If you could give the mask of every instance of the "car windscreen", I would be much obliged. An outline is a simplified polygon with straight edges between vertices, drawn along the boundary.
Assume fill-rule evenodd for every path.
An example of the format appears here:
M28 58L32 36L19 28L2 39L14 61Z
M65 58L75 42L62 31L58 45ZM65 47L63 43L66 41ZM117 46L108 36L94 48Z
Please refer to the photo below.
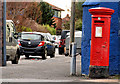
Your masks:
M61 35L61 39L64 39L68 36L66 34L71 31L62 31Z
M37 34L29 33L25 34L23 34L21 35L21 39L26 40L41 40L41 35Z

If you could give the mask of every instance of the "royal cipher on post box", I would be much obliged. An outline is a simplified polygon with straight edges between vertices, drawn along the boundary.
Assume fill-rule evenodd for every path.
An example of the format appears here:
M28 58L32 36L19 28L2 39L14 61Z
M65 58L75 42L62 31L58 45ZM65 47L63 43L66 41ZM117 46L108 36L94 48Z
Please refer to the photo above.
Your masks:
M111 16L114 12L114 10L109 8L99 7L95 8L93 8L89 9L90 14L91 12L92 21L91 36L91 44L90 59L89 73L89 77L108 77L109 75L109 52L110 36L110 28L111 20Z

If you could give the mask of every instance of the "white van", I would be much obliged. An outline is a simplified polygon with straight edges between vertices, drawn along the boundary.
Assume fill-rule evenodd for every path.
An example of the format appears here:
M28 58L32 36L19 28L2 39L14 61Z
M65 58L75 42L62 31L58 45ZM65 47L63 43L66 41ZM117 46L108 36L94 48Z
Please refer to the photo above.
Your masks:
M12 20L6 20L6 53L7 59L5 60L10 61L12 61L12 64L18 64L18 61L20 57L19 52L19 47L17 45L17 39L18 35L17 35L14 23Z
M76 31L75 34L75 41L77 45L76 52L77 54L81 54L81 41L82 35L82 31ZM70 36L70 32L65 35L69 36L65 39L65 45L66 43L65 48L66 46L65 50L66 49L64 54L66 55L64 56L68 56L69 54L69 44Z

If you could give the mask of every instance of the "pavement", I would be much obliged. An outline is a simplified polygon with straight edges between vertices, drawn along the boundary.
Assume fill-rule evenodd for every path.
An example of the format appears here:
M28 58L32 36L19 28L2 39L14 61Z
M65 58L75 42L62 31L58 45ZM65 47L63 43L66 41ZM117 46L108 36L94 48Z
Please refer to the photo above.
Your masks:
M76 64L77 70L76 72L77 76L71 76L70 73L70 65L71 57L65 57L64 55L60 55L59 56L58 51L56 48L56 54L55 58L51 58L48 56L46 60L41 60L43 59L39 56L30 56L30 58L28 59L25 58L25 56L21 56L19 63L20 64L10 64L12 63L8 61L6 67L2 67L2 79L0 80L2 83L3 84L25 84L23 83L28 84L37 84L38 82L45 83L53 83L53 84L57 82L61 82L65 84L73 82L78 82L82 84L95 84L93 83L102 84L120 84L119 80L117 79L91 79L87 77L81 76L81 57L80 55L76 57Z

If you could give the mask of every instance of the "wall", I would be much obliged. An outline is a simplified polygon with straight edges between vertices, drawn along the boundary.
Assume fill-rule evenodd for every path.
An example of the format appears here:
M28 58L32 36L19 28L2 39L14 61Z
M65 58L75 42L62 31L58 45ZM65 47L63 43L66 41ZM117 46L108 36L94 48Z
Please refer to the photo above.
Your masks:
M61 18L53 17L56 24L56 33L57 35L61 35L62 25L62 19Z
M0 66L2 66L2 2L0 0Z
M53 17L55 21L57 27L55 28L57 29L61 29L62 27L62 19L61 18Z
M83 4L83 24L82 31L83 29L82 45L82 74L84 74L88 75L89 73L90 57L90 48L91 32L91 15L88 11L88 9L93 8L98 6L103 7L111 8L115 10L115 12L112 16L111 21L110 39L110 52L109 67L109 71L110 75L113 75L120 74L120 71L118 65L119 67L120 63L118 59L120 58L120 37L118 36L118 32L120 29L120 25L119 27L120 23L119 21L120 19L120 9L118 12L119 4L118 2L115 3L111 2L107 3L109 2L104 3L106 2L102 3L94 3L90 4L88 1L87 5Z
M88 10L88 9L93 8L98 6L96 5L97 6L84 7L83 10L83 17L82 32L82 42L81 47L82 57L82 61L81 59L82 63L81 62L82 65L82 74L84 74L88 75L89 73L90 58L90 47L91 33L91 15Z
M119 15L118 20L119 20L119 29L120 29L120 1L119 1L118 15ZM118 64L118 68L119 68L119 74L120 74L120 55L118 59L118 62L119 64ZM120 43L120 35L119 35L119 43ZM120 47L119 47L119 51L120 51ZM120 46L120 44L119 45ZM120 30L119 31L120 31Z
M100 6L110 8L115 10L114 14L112 15L111 22L110 38L110 51L109 55L110 53L109 58L109 71L110 75L112 75L119 74L119 70L118 66L120 63L118 60L120 56L120 48L119 50L120 44L120 39L119 41L120 37L119 38L118 33L120 29L119 22L118 18L120 17L118 16L120 13L117 12L119 12L118 7L119 9L119 3L117 2L113 2L115 3L111 2L104 3L106 2L102 3L101 2Z

